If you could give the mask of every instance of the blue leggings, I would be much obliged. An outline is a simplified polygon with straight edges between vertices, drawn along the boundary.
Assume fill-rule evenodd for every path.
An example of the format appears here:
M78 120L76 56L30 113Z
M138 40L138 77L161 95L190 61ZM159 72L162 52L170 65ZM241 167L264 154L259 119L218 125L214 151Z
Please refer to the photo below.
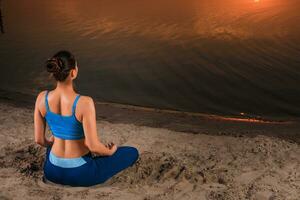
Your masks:
M53 164L53 161L50 161L49 158L51 147L48 147L46 153L46 157L44 165L44 175L46 179L52 182L65 185L76 186L90 186L98 184L103 183L110 178L119 172L131 166L135 163L139 156L138 150L136 148L127 146L120 146L117 150L112 156L102 156L92 157L92 154L90 152L79 159L83 159L84 164L77 167L69 167L67 168L59 166Z

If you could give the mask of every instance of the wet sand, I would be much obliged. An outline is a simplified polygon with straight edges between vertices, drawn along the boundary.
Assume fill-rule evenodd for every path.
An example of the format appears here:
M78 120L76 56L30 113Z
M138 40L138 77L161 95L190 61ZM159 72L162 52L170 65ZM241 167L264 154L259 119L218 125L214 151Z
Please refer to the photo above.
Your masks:
M300 168L299 123L295 121L291 123L255 123L216 119L209 119L204 116L190 116L185 114L150 111L97 103L98 133L104 142L113 141L119 145L131 145L139 148L140 158L135 165L122 172L104 184L88 188L81 187L75 188L46 183L42 181L42 169L45 150L34 143L33 130L33 107L17 105L9 100L3 101L3 98L0 104L0 180L1 184L0 193L0 199L54 199L142 199L146 200L157 199L300 199ZM46 135L50 135L49 130Z

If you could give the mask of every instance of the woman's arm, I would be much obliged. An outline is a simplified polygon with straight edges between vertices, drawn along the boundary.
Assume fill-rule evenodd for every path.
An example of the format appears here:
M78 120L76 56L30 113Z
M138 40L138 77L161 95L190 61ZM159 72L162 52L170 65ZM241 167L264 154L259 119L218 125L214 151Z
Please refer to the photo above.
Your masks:
M53 144L53 137L49 138L51 139L49 141L45 136L45 131L46 125L45 120L40 111L40 109L42 106L42 100L45 96L45 92L41 92L38 96L36 100L34 112L34 128L35 142L40 145L45 147L50 146Z
M94 102L92 98L85 96L82 99L82 114L83 112L82 119L83 127L85 135L85 143L89 150L94 153L99 155L108 156L113 155L117 148L114 144L111 146L106 146L102 143L99 141L97 133L96 118L96 114Z

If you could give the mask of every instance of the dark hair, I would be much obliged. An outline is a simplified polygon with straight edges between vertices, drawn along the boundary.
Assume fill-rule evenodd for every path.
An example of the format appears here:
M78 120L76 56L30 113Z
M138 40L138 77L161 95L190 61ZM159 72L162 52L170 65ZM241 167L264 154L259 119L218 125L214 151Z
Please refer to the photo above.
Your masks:
M46 61L46 67L47 71L53 75L57 81L63 81L67 78L69 74L71 69L75 69L76 61L74 55L73 55L68 51L63 50L58 52L54 55L54 56Z

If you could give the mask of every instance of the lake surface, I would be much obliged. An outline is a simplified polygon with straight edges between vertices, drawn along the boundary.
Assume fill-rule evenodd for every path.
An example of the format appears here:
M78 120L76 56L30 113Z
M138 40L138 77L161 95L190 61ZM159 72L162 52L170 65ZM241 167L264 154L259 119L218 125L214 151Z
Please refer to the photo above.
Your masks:
M238 116L242 113L251 116L282 118L300 117L300 0L121 0L77 0L69 1L53 0L49 1L31 0L1 0L2 34L0 31L0 89L4 90L36 94L42 89L51 88L52 82L44 68L44 61L58 50L67 49L74 53L79 63L79 76L76 82L76 87L81 94L92 96L98 101L113 102L126 104L193 112Z

